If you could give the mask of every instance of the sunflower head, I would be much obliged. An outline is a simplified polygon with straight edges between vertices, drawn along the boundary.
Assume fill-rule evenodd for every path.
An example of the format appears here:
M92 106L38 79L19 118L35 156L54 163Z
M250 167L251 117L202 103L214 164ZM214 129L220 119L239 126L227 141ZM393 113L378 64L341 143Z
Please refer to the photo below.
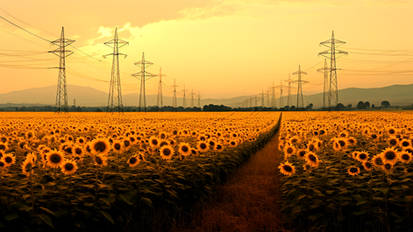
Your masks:
M402 151L399 155L399 160L404 163L406 163L406 164L411 162L412 158L412 154L408 152L404 151L403 153Z
M398 157L397 152L395 149L391 148L387 148L382 152L382 156L384 163L389 163L393 165L397 162Z
M290 176L294 174L295 172L295 168L292 164L287 161L285 162L280 164L278 167L280 170L280 171L283 175Z
M53 150L55 151L48 152L47 155L47 165L52 168L57 168L63 163L64 159L64 154L62 152Z
M135 167L139 164L141 160L135 155L133 156L132 156L128 159L127 164L128 162L129 167Z
M178 149L179 154L183 156L187 156L191 154L190 148L191 149L190 145L187 143L182 142L182 143L179 144Z
M197 143L197 147L200 152L205 152L209 150L209 148L208 144L204 141L200 141Z
M93 140L90 147L91 151L92 154L97 155L104 155L108 154L111 148L110 145L109 141L105 139L99 138L94 140Z
M360 169L359 168L355 166L352 166L347 169L347 173L352 176L355 176L359 174L360 173Z
M173 159L172 158L175 152L172 146L168 145L166 146L162 146L160 150L160 154L162 159L167 160Z
M64 160L60 167L63 174L64 173L66 175L72 175L77 171L78 167L75 161L69 160Z

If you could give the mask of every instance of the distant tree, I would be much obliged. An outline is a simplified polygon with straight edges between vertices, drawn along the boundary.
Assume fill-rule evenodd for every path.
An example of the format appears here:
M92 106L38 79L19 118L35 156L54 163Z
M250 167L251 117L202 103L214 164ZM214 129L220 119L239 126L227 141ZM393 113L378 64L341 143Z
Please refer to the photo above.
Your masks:
M352 104L348 104L347 107L348 108L352 109L350 108L352 108Z
M365 107L364 103L365 102L359 101L357 105L357 108L360 109L364 109Z
M370 107L370 103L367 101L365 103L364 102L365 108L369 108Z
M313 107L313 104L311 103L305 107L307 108L305 109L310 109L310 111Z
M386 108L390 107L391 106L389 101L385 100L381 102L381 107Z
M336 106L336 109L344 109L345 107L342 103L338 103Z

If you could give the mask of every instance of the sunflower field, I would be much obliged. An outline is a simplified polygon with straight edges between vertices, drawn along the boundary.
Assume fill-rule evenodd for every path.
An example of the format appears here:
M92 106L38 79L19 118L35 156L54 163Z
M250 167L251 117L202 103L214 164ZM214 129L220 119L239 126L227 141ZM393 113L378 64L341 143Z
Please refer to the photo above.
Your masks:
M285 217L287 228L291 228L297 231L413 231L413 221L413 112L297 112L284 114L281 127L279 148L283 158L279 166L281 177L281 210Z
M0 121L0 231L47 231L51 230L68 231L164 231L178 218L185 216L196 202L209 194L217 183L221 183L228 175L275 134L279 125L279 114L259 112L252 113L129 113L119 114L97 113L69 113L65 114L45 113L1 113Z

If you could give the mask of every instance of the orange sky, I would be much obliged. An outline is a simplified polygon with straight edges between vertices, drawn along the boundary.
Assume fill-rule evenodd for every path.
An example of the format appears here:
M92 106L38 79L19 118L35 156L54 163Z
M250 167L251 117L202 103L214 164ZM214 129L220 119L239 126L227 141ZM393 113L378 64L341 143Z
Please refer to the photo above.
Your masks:
M198 91L205 97L226 97L257 94L266 89L274 82L278 84L301 65L308 74L305 79L311 82L304 86L304 93L322 92L322 75L315 70L321 67L322 58L316 55L325 49L317 44L322 41L327 40L334 28L337 38L349 42L341 48L350 52L349 56L341 57L337 62L342 69L339 73L339 88L356 87L375 87L388 85L413 83L413 32L411 28L413 5L412 1L392 0L195 0L152 0L148 1L122 0L117 1L87 0L56 1L48 0L21 0L3 2L0 7L1 15L34 32L51 40L58 39L61 26L65 26L67 37L77 40L74 45L99 59L112 51L102 43L110 40L115 26L119 27L121 38L131 43L121 50L129 55L126 59L121 59L121 75L124 94L138 91L137 80L129 75L140 70L132 64L139 60L143 50L148 59L156 64L149 69L156 74L161 66L166 75L164 94L172 95L171 86L175 77L179 86ZM45 52L54 47L0 20L0 93L29 88L55 85L57 81L57 69L26 69L30 67L52 67L58 65L58 58ZM93 87L107 92L111 67L111 58L99 62L76 51L67 60L67 80L69 84ZM154 94L157 90L157 79L148 80L148 94ZM12 50L25 50L17 52Z

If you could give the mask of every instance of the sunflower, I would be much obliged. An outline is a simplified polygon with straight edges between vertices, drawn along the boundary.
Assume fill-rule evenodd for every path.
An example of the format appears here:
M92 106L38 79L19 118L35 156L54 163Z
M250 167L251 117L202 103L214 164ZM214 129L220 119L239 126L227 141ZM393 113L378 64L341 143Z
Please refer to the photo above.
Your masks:
M128 139L123 139L123 141L122 141L124 149L128 150L129 149L131 145L131 141Z
M349 137L347 140L350 146L355 146L357 143L357 139L356 139L353 137Z
M218 143L216 144L215 145L214 150L217 151L221 151L225 148L224 147L222 144Z
M385 163L382 167L383 171L388 174L393 170L393 166L395 166L391 163Z
M411 141L407 139L403 139L399 142L399 146L403 148L406 148L411 146Z
M91 143L90 150L91 148L91 153L95 155L106 155L110 150L110 143L105 139L100 138L93 140Z
M411 162L412 158L412 154L408 152L404 151L404 152L399 153L399 160L402 162L407 164L407 163Z
M64 159L64 155L63 153L59 151L54 150L48 153L47 154L47 164L48 166L53 168L57 168L63 163Z
M123 143L121 141L117 141L117 140L112 143L112 148L115 153L121 153L123 149Z
M319 160L318 156L316 154L312 152L308 152L305 157L306 163L310 165L312 167L316 167L314 168L318 167L320 161Z
M73 147L73 155L79 156L79 157L83 155L84 152L82 147L77 145Z
M362 163L364 170L369 171L372 169L372 163L368 161Z
M296 148L293 146L289 144L287 144L284 148L283 150L285 155L287 158L295 154L296 152Z
M208 144L204 141L199 141L197 144L197 149L201 152L205 152L209 150Z
M7 143L3 142L0 142L0 150L4 151L8 150L8 146Z
M381 153L384 161L384 163L389 163L393 165L397 162L398 158L397 151L392 148L387 148Z
M283 175L290 176L294 174L295 172L295 168L292 164L287 161L285 162L280 164L278 167L280 170L280 171Z
M187 143L181 142L178 147L178 151L180 155L187 156L191 154L190 148L191 149L190 145Z
M380 167L384 165L383 159L381 155L375 155L372 159L373 165L377 167Z
M4 161L2 160L4 159L0 159L0 171L4 169L3 168L7 167Z
M31 159L27 159L22 163L21 167L22 169L22 173L27 177L29 177L32 173L34 167L34 163Z
M238 144L236 140L232 140L230 141L229 142L229 146L232 147L236 147Z
M76 162L71 160L64 160L60 167L62 172L66 175L72 175L76 172L78 168Z
M99 166L103 167L101 166L106 166L107 164L107 160L106 156L99 154L98 155L94 155L93 158L95 165Z
M2 159L4 162L6 167L8 167L14 164L16 160L15 156L13 154L9 153L5 153L2 158Z
M158 138L154 136L151 136L149 139L149 143L151 147L156 148L158 148L160 144L160 142Z
M135 155L131 157L130 157L127 162L129 166L130 167L134 167L138 165L139 164L141 160Z
M73 144L70 142L66 142L64 143L59 146L59 150L63 152L67 155L72 155L73 153Z
M360 173L360 169L359 168L355 166L352 166L347 169L347 173L352 176L355 176L359 174Z
M160 150L160 154L162 159L169 160L172 158L175 152L175 151L172 146L168 145L166 146L162 146Z
M305 159L305 158L307 151L306 149L299 149L296 154L297 154L298 157L304 159Z
M396 137L390 137L387 141L388 145L392 146L396 146L399 142L398 138Z
M199 153L197 149L193 148L191 148L191 155L196 156L194 155L198 155L198 153Z
M356 159L361 162L364 162L368 160L369 156L368 152L364 151L362 152L358 152Z

